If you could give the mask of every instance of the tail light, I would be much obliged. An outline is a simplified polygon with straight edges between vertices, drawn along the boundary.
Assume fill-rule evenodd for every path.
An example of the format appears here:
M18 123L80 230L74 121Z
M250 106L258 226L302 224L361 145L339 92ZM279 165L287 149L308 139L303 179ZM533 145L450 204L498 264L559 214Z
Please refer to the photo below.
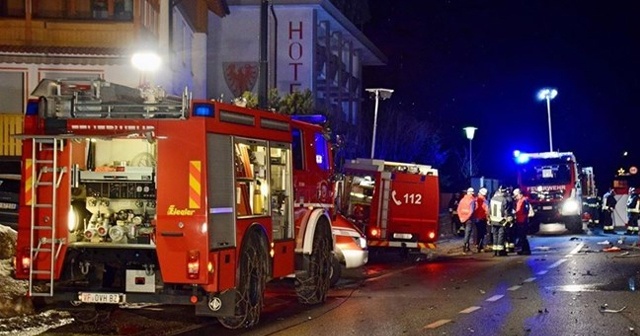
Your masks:
M370 231L370 235L373 237L378 238L380 235L380 231L376 228L371 228Z
M199 251L189 251L187 263L187 278L190 279L196 279L199 277L200 257Z
M430 231L429 233L428 231L428 237L431 241L432 240L434 239L436 235L434 231Z
M28 274L31 264L31 259L30 254L28 250L26 250L22 252L24 253L19 254L19 259L15 262L19 262L19 265L15 265L20 267L23 274Z

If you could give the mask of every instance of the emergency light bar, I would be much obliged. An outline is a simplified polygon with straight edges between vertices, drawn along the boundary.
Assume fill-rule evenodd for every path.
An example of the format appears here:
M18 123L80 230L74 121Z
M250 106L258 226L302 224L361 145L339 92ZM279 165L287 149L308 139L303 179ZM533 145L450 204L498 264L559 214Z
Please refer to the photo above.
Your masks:
M215 113L215 110L213 105L212 104L204 103L194 103L193 106L193 116L206 117L214 117Z
M319 125L326 123L327 119L324 115L316 114L312 115L292 115L291 118L295 120L303 121L309 123Z
M530 153L526 153L516 150L513 154L517 164L523 164L527 162L531 159L552 159L556 158L561 159L565 159L568 161L575 161L575 158L572 152L550 152Z

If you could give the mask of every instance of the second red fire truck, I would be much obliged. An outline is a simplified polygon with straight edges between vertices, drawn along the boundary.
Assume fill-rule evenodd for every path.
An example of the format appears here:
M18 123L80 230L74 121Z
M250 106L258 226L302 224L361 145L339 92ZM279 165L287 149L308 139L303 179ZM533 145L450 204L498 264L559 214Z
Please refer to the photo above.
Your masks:
M395 249L404 252L425 252L436 247L439 229L439 192L438 171L431 166L415 164L392 162L373 159L356 159L344 163L345 176L341 186L338 190L338 207L341 214L361 224L366 235L369 248L375 251Z
M32 92L39 100L30 102L25 116L22 165L23 184L21 188L16 261L16 278L28 280L28 295L42 297L53 303L70 303L74 306L95 306L152 303L192 305L197 315L216 317L227 328L249 327L258 323L267 280L295 275L298 300L308 304L322 303L327 295L333 252L330 209L333 202L331 184L332 167L330 148L319 126L293 120L287 116L206 100L191 100L187 91L180 97L170 97L157 88L142 91L97 79L45 80Z
M564 224L567 230L574 233L582 232L583 228L582 221L582 190L580 169L574 154L570 152L551 152L531 153L515 152L515 157L517 165L517 183L523 194L527 196L535 212L534 216L530 221L530 231L534 233L539 231L541 225L549 223L559 223Z

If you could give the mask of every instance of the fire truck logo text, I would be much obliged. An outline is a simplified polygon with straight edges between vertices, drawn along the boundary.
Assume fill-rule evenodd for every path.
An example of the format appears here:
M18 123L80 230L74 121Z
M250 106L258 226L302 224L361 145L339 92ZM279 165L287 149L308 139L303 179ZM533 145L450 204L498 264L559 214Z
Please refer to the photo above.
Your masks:
M239 97L246 91L251 91L256 83L258 75L258 62L223 62L223 72L226 84L235 97Z
M192 216L195 212L195 210L187 209L188 208L183 209L179 209L174 205L170 205L167 211L167 215L172 216Z

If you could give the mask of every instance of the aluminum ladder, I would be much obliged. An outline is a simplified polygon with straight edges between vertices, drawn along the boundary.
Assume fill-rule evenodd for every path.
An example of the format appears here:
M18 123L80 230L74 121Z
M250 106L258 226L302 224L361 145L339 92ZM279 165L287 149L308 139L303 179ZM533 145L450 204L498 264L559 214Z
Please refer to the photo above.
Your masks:
M30 188L30 213L30 254L28 296L53 296L54 268L57 259L65 240L56 238L57 212L57 195L62 177L68 172L66 167L59 167L58 157L64 148L64 139L44 135L31 138L32 146L31 160L26 165L30 177L25 181L26 187ZM36 277L43 274L48 276L48 290L36 289L35 284ZM40 202L38 195L50 193L50 202ZM42 263L37 262L38 257L46 256L48 262ZM41 210L47 212L47 217L40 214ZM42 218L49 218L48 222ZM37 208L39 213L36 219Z

